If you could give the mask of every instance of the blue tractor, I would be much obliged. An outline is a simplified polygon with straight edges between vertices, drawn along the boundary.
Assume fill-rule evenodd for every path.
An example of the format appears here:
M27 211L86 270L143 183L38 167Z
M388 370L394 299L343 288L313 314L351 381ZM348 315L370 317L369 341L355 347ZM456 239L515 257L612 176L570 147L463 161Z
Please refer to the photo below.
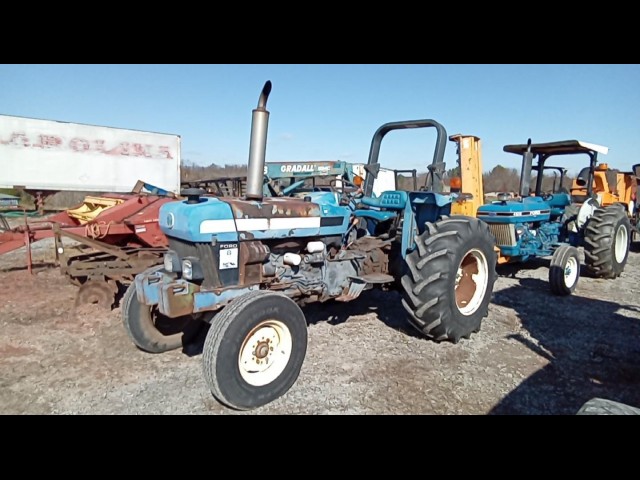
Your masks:
M616 204L600 208L597 195L593 192L594 176L599 154L607 154L608 148L599 145L575 140L533 144L530 139L527 144L505 146L503 151L522 155L522 165L519 197L514 200L503 194L499 199L478 209L477 217L487 222L500 250L499 263L525 262L534 258L551 257L549 279L551 291L558 295L569 295L575 290L580 276L580 255L577 247L584 247L586 269L595 276L606 278L617 278L622 272L627 260L631 227L626 214L626 205ZM584 187L584 195L573 195L562 185L566 168L547 165L547 160L551 157L585 154L589 157L589 166L581 170L575 183ZM549 191L543 191L544 174L549 171L560 172L560 181ZM531 192L532 172L536 172L535 187Z
M365 290L399 288L403 295L402 303L411 323L430 338L455 342L480 328L481 320L486 317L496 275L494 241L486 224L473 217L447 216L455 196L426 191L388 191L372 198L381 139L391 130L421 127L435 128L438 136L432 172L442 172L446 130L432 119L384 124L374 135L369 158L367 179L362 186L343 180L328 191L309 191L298 197L264 197L263 180L269 112L265 108L272 84L267 81L253 112L246 195L242 198L217 198L204 196L195 188L182 192L186 200L168 203L161 209L159 222L171 245L162 265L138 275L123 299L123 321L131 340L144 351L161 352L183 346L194 324L206 322L210 324L203 351L204 377L215 399L235 409L251 409L265 404L285 393L297 379L307 348L306 318L299 306L315 302L355 300Z

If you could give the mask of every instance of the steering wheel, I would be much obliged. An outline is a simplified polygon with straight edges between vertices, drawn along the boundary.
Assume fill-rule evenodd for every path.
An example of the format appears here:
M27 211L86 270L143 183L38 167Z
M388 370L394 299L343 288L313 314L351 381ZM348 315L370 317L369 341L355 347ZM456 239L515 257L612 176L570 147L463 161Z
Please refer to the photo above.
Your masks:
M352 200L361 198L364 195L361 187L347 180L341 179L333 179L329 182L331 191L338 193L341 197L341 203L347 205L345 204L350 204ZM337 182L341 182L341 186L337 186Z
M347 180L339 179L332 179L330 182L330 186L332 190L341 194L349 194L356 193L362 189L355 184ZM337 182L341 182L341 186L337 186Z
M542 199L545 201L549 201L553 199L553 194L549 193L543 193L542 195Z

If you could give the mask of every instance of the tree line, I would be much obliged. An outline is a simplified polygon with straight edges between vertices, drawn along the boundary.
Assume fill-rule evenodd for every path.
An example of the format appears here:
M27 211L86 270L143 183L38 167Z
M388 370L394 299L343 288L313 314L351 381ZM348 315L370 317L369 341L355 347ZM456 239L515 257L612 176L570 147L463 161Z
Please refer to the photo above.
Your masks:
M514 168L509 168L499 165L487 172L483 173L483 184L485 192L518 192L520 187L520 171ZM553 172L544 175L542 183L542 190L546 192L554 191L563 187L570 190L574 178L566 174L563 179L562 185L560 185L560 177L559 173ZM533 173L530 186L532 190L536 187L537 176Z
M181 181L185 182L190 181L212 179L224 177L230 177L245 176L247 171L246 165L223 165L211 164L207 166L196 165L187 160L182 163L181 174ZM483 174L484 192L518 192L520 183L520 171L514 168L510 168L499 165ZM543 190L548 191L559 188L559 176L552 174L546 174L543 183ZM459 175L459 167L447 170L443 183L448 186L451 178ZM411 189L413 182L409 177L405 176L404 178L400 177L398 188L403 189ZM426 179L426 171L417 174L417 183L419 187L424 186ZM565 175L563 187L570 189L573 178ZM535 185L536 176L532 175L532 186Z
M221 166L213 163L207 166L196 165L188 160L183 160L181 170L181 181L186 182L191 181L212 179L224 177L231 177L246 176L247 170L246 165L228 165ZM519 192L520 174L519 170L499 165L483 174L484 192ZM48 200L47 205L51 208L61 209L68 208L81 203L85 195L91 192L60 192ZM552 175L545 175L543 182L543 191L550 191L558 187L559 178ZM4 190L1 192L21 196L21 205L32 208L33 203L32 198L24 192L12 190ZM413 184L411 177L399 177L398 188L405 190L412 190ZM451 178L459 175L459 169L455 168L447 171L443 182L448 186ZM427 173L423 172L417 175L417 184L419 188L425 184ZM570 189L573 178L566 176L564 180L564 187ZM535 176L533 176L532 188L535 184Z

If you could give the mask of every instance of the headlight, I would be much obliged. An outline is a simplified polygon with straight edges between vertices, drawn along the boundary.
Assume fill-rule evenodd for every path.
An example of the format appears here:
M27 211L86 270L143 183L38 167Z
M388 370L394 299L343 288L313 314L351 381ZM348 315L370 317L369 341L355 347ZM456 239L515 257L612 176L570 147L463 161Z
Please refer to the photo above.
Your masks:
M193 269L191 260L185 259L182 263L182 277L188 280L192 280Z
M182 262L182 277L187 280L204 280L203 270L200 263L199 259L195 257L186 257Z
M164 255L164 267L165 271L170 272L180 272L180 261L178 256L175 251L169 250Z

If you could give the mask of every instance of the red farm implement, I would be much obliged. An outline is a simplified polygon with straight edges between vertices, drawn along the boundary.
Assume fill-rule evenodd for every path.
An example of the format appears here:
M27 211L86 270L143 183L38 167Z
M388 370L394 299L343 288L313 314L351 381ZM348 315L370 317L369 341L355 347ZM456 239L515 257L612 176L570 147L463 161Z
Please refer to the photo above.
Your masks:
M0 216L0 255L26 246L26 262L28 271L32 272L31 245L36 241L54 237L56 258L62 273L74 284L80 286L77 303L95 303L107 307L112 307L120 287L126 287L138 273L162 262L168 243L158 224L159 209L164 204L175 199L174 195L139 181L132 193L124 194L109 193L98 196L87 196L81 205L42 220L28 221L26 215L24 224L11 228L6 220ZM241 195L247 177L230 177L182 183L184 188L192 186L204 188L208 195L219 196ZM143 188L152 193L141 193Z
M120 284L127 285L137 273L162 262L162 257L167 245L167 240L157 224L160 206L172 200L172 196L138 193L125 194L108 194L86 197L84 203L78 207L54 215L43 220L26 221L21 225L10 229L6 221L0 225L0 255L26 246L27 270L32 271L31 246L34 242L48 238L55 238L56 256L63 273L75 284L80 286L78 297L80 303L98 303L105 306L112 306ZM74 244L71 248L69 242Z

